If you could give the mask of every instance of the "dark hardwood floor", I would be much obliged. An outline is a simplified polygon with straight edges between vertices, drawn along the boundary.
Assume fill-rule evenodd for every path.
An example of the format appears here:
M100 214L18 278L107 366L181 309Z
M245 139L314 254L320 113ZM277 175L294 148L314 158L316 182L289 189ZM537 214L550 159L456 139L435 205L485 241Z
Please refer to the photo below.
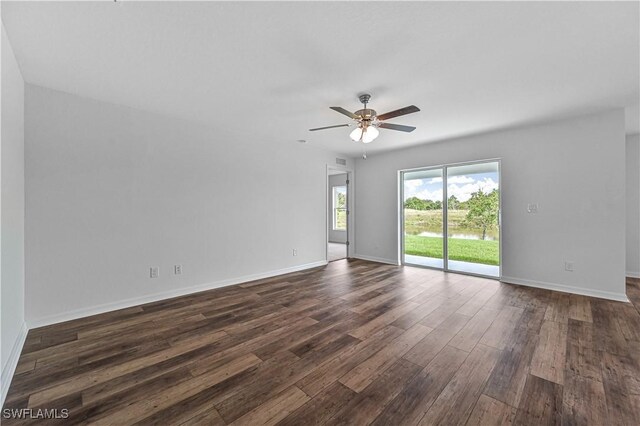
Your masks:
M4 408L69 409L69 418L57 424L147 424L180 425L269 424L308 425L317 424L392 425L415 424L640 425L640 283L628 283L629 304L504 284L490 280L423 269L342 260L320 268L130 308L30 331ZM17 424L21 421L4 419L3 424Z

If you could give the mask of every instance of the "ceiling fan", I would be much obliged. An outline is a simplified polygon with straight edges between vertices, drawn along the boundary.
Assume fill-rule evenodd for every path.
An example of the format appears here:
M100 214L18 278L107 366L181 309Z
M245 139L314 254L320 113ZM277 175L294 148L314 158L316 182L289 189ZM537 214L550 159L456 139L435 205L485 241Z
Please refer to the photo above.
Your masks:
M370 143L378 137L379 133L378 128L407 132L412 132L416 127L403 125L386 123L385 120L401 116L420 111L420 109L414 105L409 106L383 114L378 115L375 110L367 108L368 103L371 98L371 94L363 94L358 97L360 101L364 106L364 108L353 113L341 107L330 107L331 109L352 119L354 123L329 126L310 129L310 131L315 131L341 127L348 127L356 124L357 128L350 134L351 139L355 141L360 141L364 143Z

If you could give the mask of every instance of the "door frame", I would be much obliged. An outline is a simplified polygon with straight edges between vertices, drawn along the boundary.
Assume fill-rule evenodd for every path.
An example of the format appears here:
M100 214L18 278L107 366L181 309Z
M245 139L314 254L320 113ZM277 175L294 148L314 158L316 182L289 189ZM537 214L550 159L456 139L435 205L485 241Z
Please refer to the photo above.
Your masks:
M347 194L346 198L347 208L347 234L346 257L348 259L354 256L355 241L354 212L355 200L354 195L354 170L350 168L340 167L327 164L325 172L325 259L328 263L329 226L332 222L332 218L329 213L330 209L329 192L330 188L329 183L330 172L341 172L335 174L347 174Z
M425 268L447 272L498 280L502 280L503 250L503 238L502 201L503 197L502 174L502 158L485 159L437 165L398 170L399 200L399 222L398 226L400 235L398 248L399 264L406 266ZM448 230L447 213L448 209L447 176L447 168L452 167L486 163L490 163L494 162L498 164L498 183L500 192L498 216L499 240L499 272L498 277L448 269ZM428 170L435 170L442 169L443 189L443 267L441 268L414 264L405 262L404 250L405 234L404 229L405 225L404 214L404 173L408 172Z

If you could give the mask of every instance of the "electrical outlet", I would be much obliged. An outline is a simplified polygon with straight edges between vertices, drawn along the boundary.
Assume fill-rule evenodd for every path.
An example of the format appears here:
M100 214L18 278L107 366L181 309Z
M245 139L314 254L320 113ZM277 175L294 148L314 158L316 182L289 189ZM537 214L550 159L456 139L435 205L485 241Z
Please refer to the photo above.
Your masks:
M181 275L182 273L182 265L180 264L176 264L178 265L174 265L174 274L177 275Z
M574 265L573 261L565 261L565 271L572 272L574 271Z
M297 256L297 249L295 248L293 249L292 250L292 254L293 256Z
M150 278L158 278L159 274L159 267L151 267L150 270Z

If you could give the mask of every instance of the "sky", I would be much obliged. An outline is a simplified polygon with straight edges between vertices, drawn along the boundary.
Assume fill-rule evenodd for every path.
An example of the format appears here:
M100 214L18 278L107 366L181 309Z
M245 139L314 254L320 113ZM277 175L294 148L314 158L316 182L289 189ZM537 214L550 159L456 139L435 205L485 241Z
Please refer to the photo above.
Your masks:
M458 200L462 202L466 201L470 198L472 193L477 191L481 188L485 192L489 192L494 189L498 189L498 176L496 172L468 175L454 176L448 178L448 196L455 195ZM414 196L420 199L436 201L442 201L443 193L442 183L443 179L440 177L432 178L408 180L404 182L404 196L405 200Z

